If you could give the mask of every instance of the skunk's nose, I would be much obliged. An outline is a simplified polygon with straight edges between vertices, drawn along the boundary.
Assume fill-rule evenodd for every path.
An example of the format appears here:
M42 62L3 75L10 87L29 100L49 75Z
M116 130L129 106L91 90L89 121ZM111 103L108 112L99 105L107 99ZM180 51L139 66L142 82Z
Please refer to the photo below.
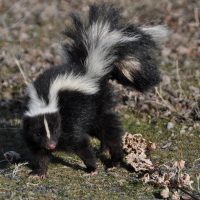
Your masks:
M55 149L56 145L56 143L52 142L48 144L48 149L52 150Z

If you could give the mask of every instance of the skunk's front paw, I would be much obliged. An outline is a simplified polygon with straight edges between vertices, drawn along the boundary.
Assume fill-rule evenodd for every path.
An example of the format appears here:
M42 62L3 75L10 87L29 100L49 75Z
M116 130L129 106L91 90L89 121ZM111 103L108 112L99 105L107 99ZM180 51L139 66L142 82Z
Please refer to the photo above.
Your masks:
M120 167L122 161L120 160L122 159L111 159L109 163L107 164L106 169L106 170L111 171L115 170L116 168Z
M99 149L98 149L96 153L98 154L96 155L101 155L102 154L108 150L108 147L103 143L101 143L101 145Z
M96 167L90 166L88 166L86 170L87 173L83 175L86 176L93 176L98 174L97 169L96 171Z
M90 176L94 176L98 174L98 171L93 171L89 173Z
M94 176L98 174L98 172L96 170L88 173L86 173L82 176L88 177L86 176Z
M46 177L46 173L44 171L40 170L33 170L29 175L30 178L33 179L45 179Z
M94 166L87 166L86 171L88 173L90 173L96 171L96 167Z

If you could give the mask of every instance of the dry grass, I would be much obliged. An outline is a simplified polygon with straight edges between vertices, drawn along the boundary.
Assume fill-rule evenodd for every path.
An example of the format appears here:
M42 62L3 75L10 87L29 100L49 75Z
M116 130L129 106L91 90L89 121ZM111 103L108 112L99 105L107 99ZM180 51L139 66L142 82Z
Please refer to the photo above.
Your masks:
M183 0L163 0L159 1L151 0L134 1L130 0L112 0L116 5L120 5L125 8L123 15L137 24L145 25L152 24L165 24L171 29L171 34L162 51L161 69L163 77L163 81L158 87L146 94L140 94L129 88L125 88L113 82L115 94L119 103L117 109L122 118L125 130L134 133L140 133L146 138L157 144L158 148L152 155L153 160L160 164L179 159L186 160L186 170L193 177L195 190L199 191L200 164L199 160L200 142L200 76L199 59L200 51L199 34L200 2L196 0L189 1ZM73 11L87 12L89 3L93 0L82 1L78 0L55 1L23 0L0 0L0 7L0 91L0 147L0 160L3 160L2 154L9 150L14 150L20 153L25 160L29 155L20 137L20 127L23 110L23 96L26 83L33 79L44 69L60 63L62 58L59 54L60 33L64 28L64 24L69 23L68 14ZM75 155L65 155L60 151L50 166L48 179L37 182L27 178L30 170L28 166L13 165L4 161L0 163L0 199L71 199L153 199L158 198L157 194L158 190L150 185L143 185L135 178L137 174L130 172L123 168L119 168L113 172L106 172L102 163L98 160L99 174L95 177L85 177L81 162ZM167 128L168 123L172 123L172 128Z

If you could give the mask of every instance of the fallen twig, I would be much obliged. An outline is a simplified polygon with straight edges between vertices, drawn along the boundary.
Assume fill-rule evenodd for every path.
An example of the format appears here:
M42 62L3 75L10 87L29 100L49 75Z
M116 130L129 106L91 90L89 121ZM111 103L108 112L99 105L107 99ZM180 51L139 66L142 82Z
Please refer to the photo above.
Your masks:
M200 25L199 16L198 8L194 8L194 14L196 25L197 26L199 26Z
M22 67L18 59L16 58L15 57L15 61L18 68L23 77L25 84L28 85L29 83L28 77L26 76Z
M12 178L15 178L17 173L22 170L18 168L20 168L20 167L28 164L28 162L23 163L15 164L15 167L12 173Z
M178 85L180 92L181 98L183 94L184 95L185 95L182 88L182 84L179 71L179 63L177 59L176 61L176 65L175 63L176 67L176 76L177 74Z
M198 200L199 200L200 196L198 197L195 196L186 190L182 188L177 186L176 188L175 186L175 189L179 189L180 190L184 193L191 197L193 198L191 199Z
M158 96L162 102L167 108L173 112L176 112L176 110L172 105L171 106L169 102L164 99L158 90L157 86L156 88L155 86L155 91Z

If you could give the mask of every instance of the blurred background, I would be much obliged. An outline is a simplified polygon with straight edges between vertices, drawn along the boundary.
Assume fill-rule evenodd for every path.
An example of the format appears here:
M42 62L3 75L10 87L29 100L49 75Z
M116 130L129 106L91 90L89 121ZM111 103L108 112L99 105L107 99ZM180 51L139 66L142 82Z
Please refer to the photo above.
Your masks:
M162 1L148 0L137 1L131 0L112 0L113 3L124 8L123 15L132 23L140 25L163 24L169 27L170 33L169 38L162 48L161 66L160 67L162 73L163 81L158 88L159 94L154 90L146 96L124 89L117 87L120 91L123 105L139 109L144 109L146 113L150 106L155 106L156 110L169 116L173 110L182 118L187 118L188 121L200 119L199 107L200 83L200 18L199 13L200 1L196 0L186 1L188 0L160 0ZM88 10L88 5L94 2L99 3L102 1L92 1L88 0L84 1L72 1L68 0L64 1L45 1L33 0L29 1L22 0L18 1L12 0L0 0L0 92L1 106L6 106L9 101L16 101L22 97L24 93L25 83L22 75L21 75L17 65L20 64L29 80L33 80L42 71L50 66L59 64L62 60L59 47L61 40L61 33L69 22L68 15L72 12L79 12L84 16ZM3 127L5 117L5 123L9 123L4 114L0 122ZM134 100L139 97L139 102ZM12 111L11 115L17 114ZM19 59L19 64L15 61ZM159 95L163 97L165 102ZM139 105L141 102L143 106ZM148 100L149 95L151 96Z
M164 162L175 159L185 159L188 169L192 173L194 177L198 174L200 165L194 166L194 162L199 158L200 144L200 29L200 0L194 0L113 0L111 1L105 1L116 5L123 8L123 16L136 25L154 25L162 24L167 26L171 32L166 42L162 47L161 63L160 68L162 75L162 82L155 88L145 94L139 93L130 88L124 88L115 82L111 82L117 103L116 111L118 112L122 119L125 131L142 134L147 138L158 144L158 151L154 154L154 159ZM82 15L86 15L91 3L101 3L102 1L82 0L50 0L46 1L36 0L0 0L0 153L12 149L21 141L19 135L23 110L24 93L26 84L19 68L22 68L28 81L34 80L35 77L45 69L62 62L62 54L59 46L62 40L61 33L69 22L69 14L72 12L78 12ZM15 142L9 138L17 138Z

